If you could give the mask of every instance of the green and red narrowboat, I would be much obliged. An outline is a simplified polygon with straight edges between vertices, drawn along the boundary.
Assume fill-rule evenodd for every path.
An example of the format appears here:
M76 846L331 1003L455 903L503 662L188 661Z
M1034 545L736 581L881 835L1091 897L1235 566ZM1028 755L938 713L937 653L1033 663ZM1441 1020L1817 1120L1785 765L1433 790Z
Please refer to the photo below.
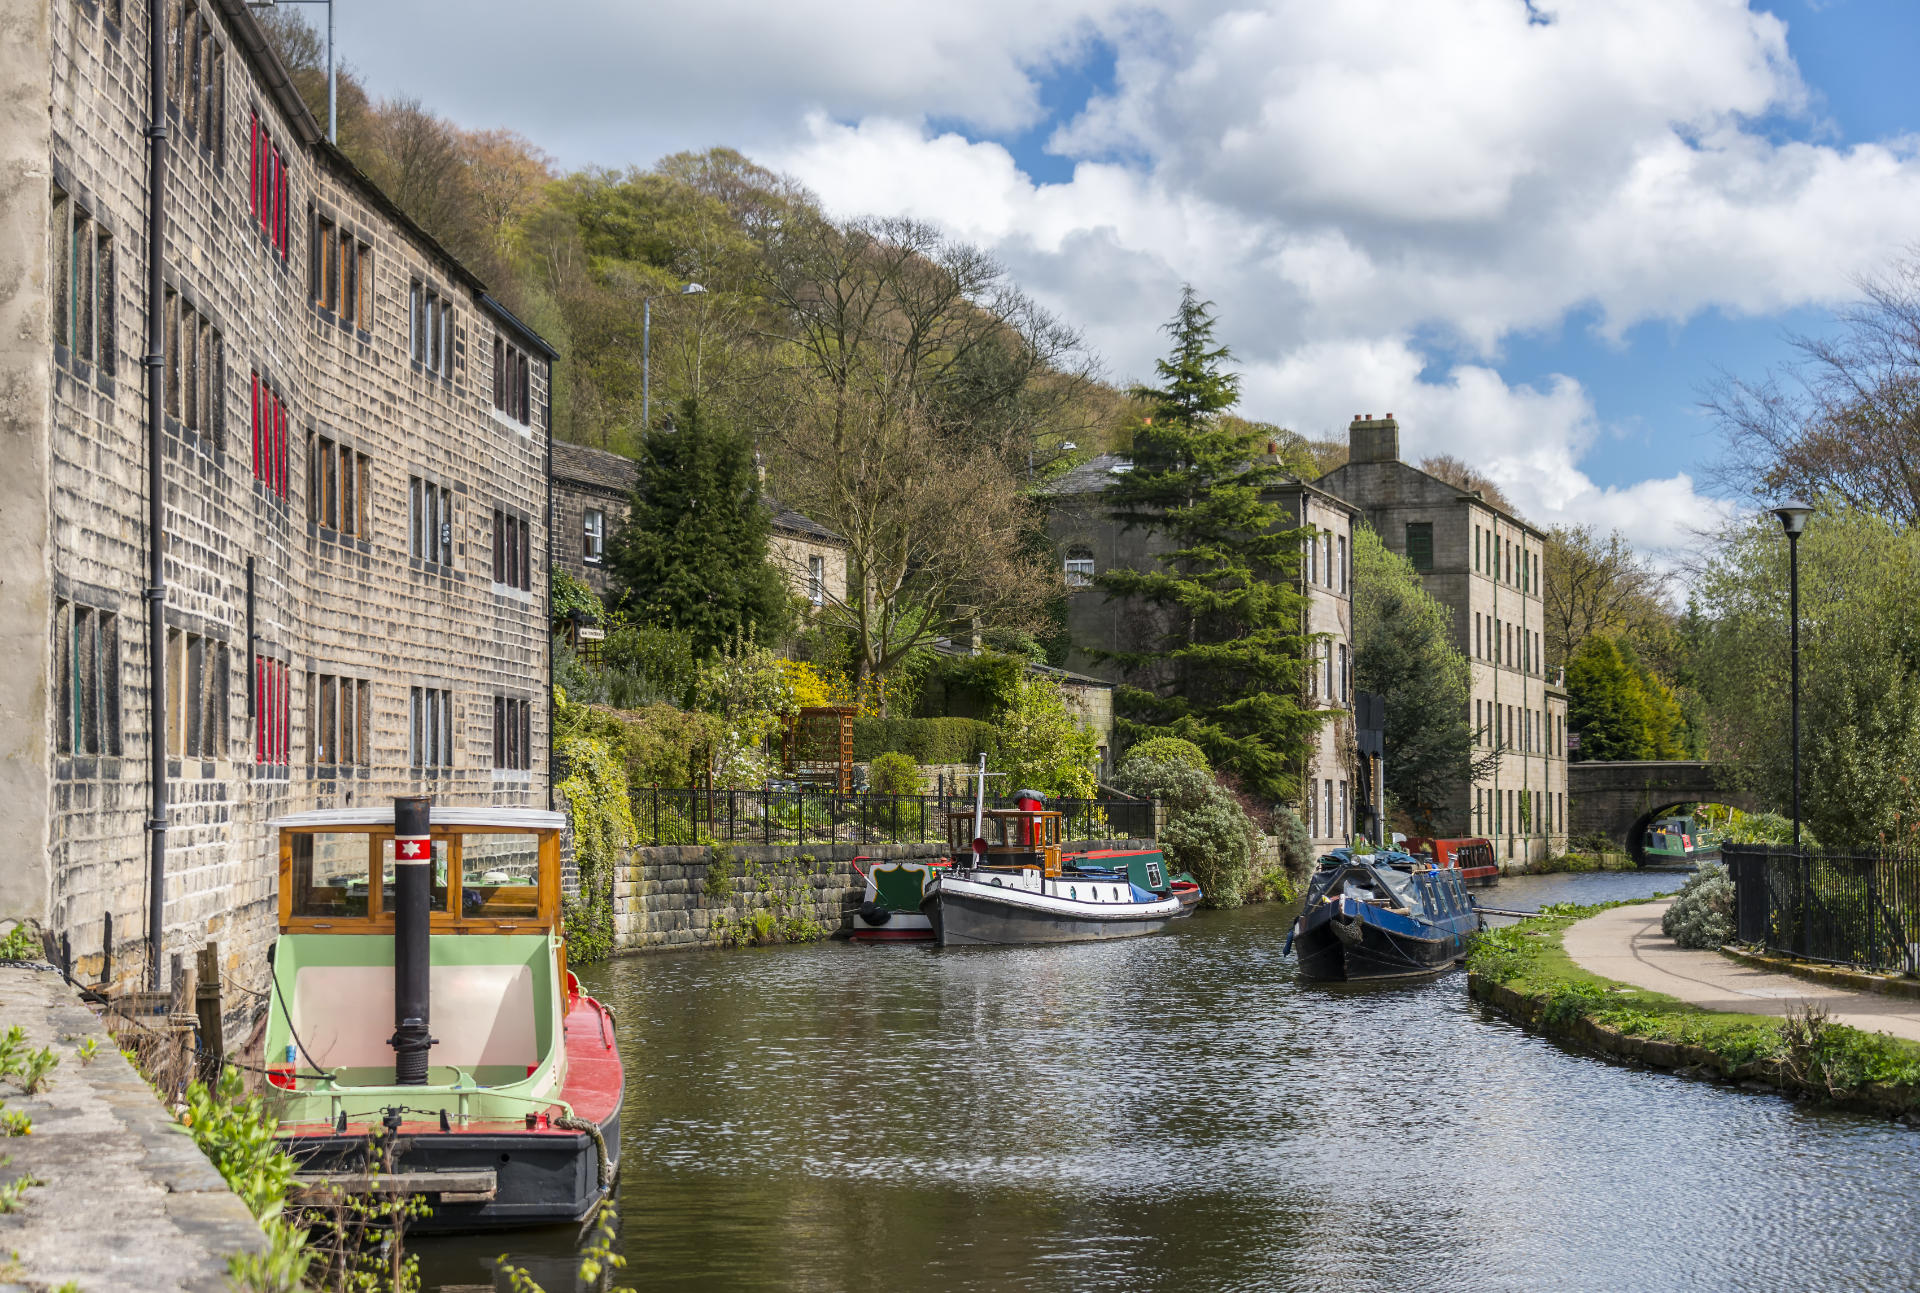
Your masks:
M445 1231L576 1222L591 1216L608 1195L618 1165L623 1078L611 1011L584 992L568 967L561 913L560 814L526 809L432 808L425 799L401 799L390 809L313 810L279 819L280 909L264 1048L279 1139L301 1166L296 1187L355 1190L369 1186L369 1145L380 1144L381 1189L423 1196L432 1211L411 1228Z

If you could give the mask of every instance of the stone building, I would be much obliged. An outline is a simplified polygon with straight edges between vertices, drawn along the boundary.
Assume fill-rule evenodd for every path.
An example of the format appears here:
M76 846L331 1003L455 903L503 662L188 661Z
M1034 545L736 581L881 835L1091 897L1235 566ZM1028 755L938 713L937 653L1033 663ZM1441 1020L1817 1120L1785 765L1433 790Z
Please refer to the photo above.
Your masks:
M268 822L284 813L426 793L442 804L548 805L549 348L326 141L242 1L10 0L3 140L11 198L0 214L8 471L0 475L0 642L11 665L0 680L0 829L13 845L0 879L0 916L35 919L69 938L81 977L138 980L148 961L219 938L234 982L257 986L277 920L278 857ZM150 66L150 23L158 20L163 65ZM153 122L148 89L159 81L165 108ZM149 604L157 603L161 641L150 639Z
M621 454L558 440L553 445L552 486L555 518L553 564L574 574L603 598L609 589L605 550L615 528L626 520L637 475L637 463Z
M553 447L552 479L555 517L553 563L586 582L598 595L605 596L610 588L605 553L613 534L627 519L639 473L637 462L620 454L557 440ZM815 608L845 598L847 583L847 542L842 536L770 498L764 501L770 512L769 559L782 570L794 595Z
M1300 588L1307 598L1303 630L1315 635L1313 660L1305 685L1307 704L1331 712L1318 731L1301 774L1303 791L1297 808L1316 849L1347 843L1357 831L1353 726L1351 533L1357 510L1328 491L1293 479L1268 491L1266 499L1286 509L1293 527L1311 529L1301 565ZM1068 626L1074 648L1068 661L1075 670L1118 682L1115 663L1096 658L1090 651L1123 651L1143 645L1151 629L1137 605L1111 600L1092 586L1095 575L1110 568L1147 569L1169 546L1162 538L1139 529L1127 529L1110 516L1104 497L1108 484L1131 465L1119 455L1101 454L1069 471L1049 486L1049 533L1058 549L1069 593Z
M1487 836L1503 860L1534 862L1566 849L1566 694L1559 678L1549 676L1544 662L1543 532L1471 492L1466 492L1399 460L1399 425L1390 413L1383 418L1356 417L1350 425L1350 461L1319 479L1319 487L1352 503L1389 549L1405 556L1421 575L1427 591L1451 610L1456 644L1471 663L1470 719L1477 755L1497 755L1494 774L1471 785L1463 783L1453 801L1447 830Z

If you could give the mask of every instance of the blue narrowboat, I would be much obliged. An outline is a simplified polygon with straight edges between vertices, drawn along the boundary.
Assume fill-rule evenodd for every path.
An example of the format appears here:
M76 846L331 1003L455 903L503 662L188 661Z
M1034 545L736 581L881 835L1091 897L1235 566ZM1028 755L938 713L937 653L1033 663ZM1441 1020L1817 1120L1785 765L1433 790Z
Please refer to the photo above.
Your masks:
M1355 981L1397 978L1438 973L1465 957L1469 936L1483 924L1456 868L1435 867L1430 860L1390 850L1359 856L1344 847L1323 858L1311 879L1304 906L1289 935L1288 948L1297 951L1301 978L1323 981Z

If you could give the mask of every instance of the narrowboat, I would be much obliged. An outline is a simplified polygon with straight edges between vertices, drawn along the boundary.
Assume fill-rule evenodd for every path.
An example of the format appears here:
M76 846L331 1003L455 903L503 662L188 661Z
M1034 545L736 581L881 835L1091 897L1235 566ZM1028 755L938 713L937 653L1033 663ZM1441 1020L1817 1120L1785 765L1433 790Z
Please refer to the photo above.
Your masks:
M1425 855L1435 866L1457 870L1463 884L1469 887L1487 887L1497 883L1500 873L1495 857L1492 843L1483 837L1452 839L1418 838L1408 843L1405 851L1416 856Z
M1323 858L1311 879L1302 910L1289 935L1286 950L1297 950L1299 975L1306 980L1357 981L1411 977L1442 972L1466 955L1469 935L1482 925L1457 869L1435 867L1425 859L1398 852L1377 852L1362 856L1342 848Z
M418 1231L478 1230L584 1221L608 1196L618 1165L623 1076L611 1011L585 992L567 966L560 893L560 814L526 809L434 807L424 798L402 798L391 807L308 811L277 819L280 870L279 935L271 955L270 1006L265 1039L270 1101L282 1147L300 1163L295 1192L364 1191L378 1165L380 1188L423 1197L432 1213L411 1225Z
M863 861L867 865L862 873L865 884L862 901L853 915L850 940L861 943L932 941L934 936L931 920L921 909L929 883L938 870L948 865L944 859L924 860L877 861L861 857L852 860L857 871Z
M1720 837L1710 832L1698 832L1694 821L1691 817L1680 816L1657 820L1651 824L1642 841L1645 862L1656 864L1684 864L1718 860L1720 853Z
M1181 899L1133 884L1126 866L1100 865L1097 858L1082 853L1071 866L1063 861L1061 845L1062 814L1046 809L1044 795L1028 789L1015 792L1013 809L986 809L984 757L974 811L948 814L949 841L955 853L951 865L935 875L922 907L941 946L1081 942L1154 934L1182 912Z

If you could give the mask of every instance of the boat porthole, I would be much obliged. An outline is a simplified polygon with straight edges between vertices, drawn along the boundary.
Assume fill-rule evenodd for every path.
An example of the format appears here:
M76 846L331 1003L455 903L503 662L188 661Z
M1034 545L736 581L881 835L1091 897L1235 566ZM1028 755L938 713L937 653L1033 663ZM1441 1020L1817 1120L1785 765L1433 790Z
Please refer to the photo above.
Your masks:
M504 1164L510 1162L510 1155L504 1153L500 1155L500 1162Z
M1077 889L1070 886L1069 893L1070 899L1077 899Z
M1001 880L995 877L990 883L995 887L1001 887Z

